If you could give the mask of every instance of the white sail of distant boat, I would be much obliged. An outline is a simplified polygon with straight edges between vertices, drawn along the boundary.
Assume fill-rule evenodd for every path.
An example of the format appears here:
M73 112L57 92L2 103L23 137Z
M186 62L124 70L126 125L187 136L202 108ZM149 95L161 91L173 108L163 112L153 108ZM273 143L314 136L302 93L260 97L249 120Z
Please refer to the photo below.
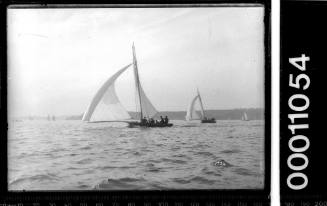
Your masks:
M186 117L185 117L187 121L194 120L203 119L205 118L205 114L203 105L201 97L199 92L197 89L197 94L192 100L189 106L188 107ZM195 106L196 100L199 100L200 106L200 116L195 109Z
M132 118L120 101L116 93L115 87L115 83L119 76L123 73L133 64L135 85L136 88L137 98L140 115L139 119L142 119L144 117L150 118L154 116L157 112L157 111L145 94L140 82L134 44L133 45L132 49L133 51L133 63L126 66L122 68L113 75L102 85L93 98L91 102L83 116L83 121L93 122L104 121L124 121L131 120Z
M186 117L185 117L187 121L198 119L201 119L197 112L196 113L195 107L195 103L196 101L199 97L199 95L195 96L192 100L191 103L188 107Z
M246 112L244 112L242 116L242 120L244 121L248 121L248 117Z

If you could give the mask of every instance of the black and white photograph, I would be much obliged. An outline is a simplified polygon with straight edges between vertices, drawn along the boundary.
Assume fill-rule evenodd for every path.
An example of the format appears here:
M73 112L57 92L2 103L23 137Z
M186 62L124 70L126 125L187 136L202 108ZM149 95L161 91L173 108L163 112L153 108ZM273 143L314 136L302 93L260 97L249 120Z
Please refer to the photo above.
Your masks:
M218 5L212 6L180 6L84 8L8 8L7 16L8 147L8 191L23 191L128 190L264 190L266 174L265 143L265 71L265 8L262 4Z

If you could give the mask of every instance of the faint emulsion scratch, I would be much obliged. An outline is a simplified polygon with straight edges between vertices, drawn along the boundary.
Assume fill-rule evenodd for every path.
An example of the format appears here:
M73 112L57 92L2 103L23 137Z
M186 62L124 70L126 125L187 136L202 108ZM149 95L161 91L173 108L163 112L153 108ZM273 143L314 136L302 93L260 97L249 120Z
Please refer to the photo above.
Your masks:
M44 38L48 38L49 37L44 35L32 33L19 33L18 36L24 36L22 35L32 36Z

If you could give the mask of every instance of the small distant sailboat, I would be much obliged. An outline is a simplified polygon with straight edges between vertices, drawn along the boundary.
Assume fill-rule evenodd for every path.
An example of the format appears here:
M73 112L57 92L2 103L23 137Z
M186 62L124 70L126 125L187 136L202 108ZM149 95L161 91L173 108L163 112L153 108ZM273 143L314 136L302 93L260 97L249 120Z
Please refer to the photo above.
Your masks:
M243 114L241 120L244 121L249 121L248 117L246 112L243 112Z
M149 125L144 122L144 118L153 118L158 112L145 94L140 82L134 44L133 44L132 48L133 56L133 63L126 66L121 69L108 79L97 92L93 98L91 102L83 116L82 120L89 122L124 122L128 123L130 127L140 126L141 127L169 127L174 125L170 123L158 124L153 124ZM136 103L138 110L140 114L139 119L141 121L133 121L133 119L127 111L123 106L119 100L115 90L115 82L119 76L131 66L133 64L134 72L134 76L136 91Z
M185 117L187 121L201 119L201 123L216 123L216 120L214 118L210 118L210 119L206 117L205 112L202 101L199 91L197 89L197 94L192 100L187 110L187 112L186 117ZM195 109L195 104L196 100L199 100L201 110L200 111L200 115L201 113L200 117Z

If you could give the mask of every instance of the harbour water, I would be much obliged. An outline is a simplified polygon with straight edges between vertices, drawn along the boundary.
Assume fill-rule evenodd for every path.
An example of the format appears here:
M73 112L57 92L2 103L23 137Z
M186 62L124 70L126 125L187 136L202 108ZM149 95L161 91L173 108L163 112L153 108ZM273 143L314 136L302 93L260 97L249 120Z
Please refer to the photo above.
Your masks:
M66 120L49 121L39 120L9 121L8 140L8 182L9 190L154 190L177 189L262 189L264 185L264 121L259 120L251 121L219 121L215 124L203 124L199 122L171 121L175 125L170 128L128 128L125 123L84 123L80 121Z

